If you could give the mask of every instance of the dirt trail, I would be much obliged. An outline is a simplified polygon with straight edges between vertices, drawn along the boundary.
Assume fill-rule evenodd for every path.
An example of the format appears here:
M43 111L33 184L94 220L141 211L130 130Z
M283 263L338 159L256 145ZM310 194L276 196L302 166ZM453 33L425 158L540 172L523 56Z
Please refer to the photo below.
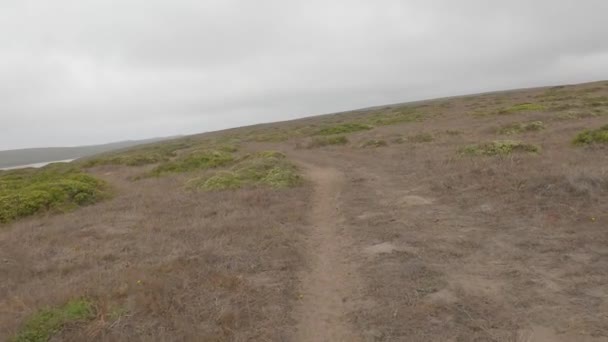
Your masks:
M322 342L359 341L360 339L353 331L347 320L346 315L350 312L357 293L358 284L354 262L348 256L348 249L351 245L348 235L341 232L338 199L343 183L343 175L335 169L318 167L313 165L305 164L309 177L314 183L313 209L311 213L312 230L308 238L307 245L308 255L310 259L310 269L302 275L302 301L298 311L298 327L296 340Z

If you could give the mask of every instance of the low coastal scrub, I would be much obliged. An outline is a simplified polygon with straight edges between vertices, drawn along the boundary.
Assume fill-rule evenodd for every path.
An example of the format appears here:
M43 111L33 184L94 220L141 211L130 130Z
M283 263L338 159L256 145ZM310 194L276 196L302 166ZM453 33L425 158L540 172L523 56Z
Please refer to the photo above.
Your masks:
M381 126L420 121L423 119L424 115L421 113L413 109L405 108L407 109L385 111L374 114L369 120L370 123L374 125Z
M181 173L199 170L203 170L225 166L234 162L234 157L232 153L219 150L204 150L202 151L194 152L182 158L163 163L152 170L149 175L154 176L159 176L172 173Z
M189 182L188 187L208 191L215 191L235 189L244 187L261 186L268 186L274 188L286 188L296 186L301 183L302 179L296 166L289 162L284 154L274 151L266 151L246 156L227 170L223 170L213 173L211 176L195 179Z
M20 218L51 210L66 211L97 202L108 195L106 187L104 182L71 166L59 165L50 165L41 169L27 169L17 170L0 173L0 223L8 223Z
M168 161L172 158L177 156L177 151L189 148L193 146L193 142L189 141L182 141L178 142L164 142L148 146L140 147L125 151L120 153L106 154L84 160L82 166L88 168L105 165L115 165L140 166L159 163Z
M608 144L608 125L604 125L598 129L592 130L587 130L582 132L577 135L573 141L574 145L579 145L602 144Z
M39 311L32 315L25 323L21 329L10 341L13 342L45 342L50 340L53 336L61 331L66 325L87 322L92 320L96 317L94 307L92 303L85 299L78 299L67 302L64 306L55 308L46 308Z
M344 134L372 129L373 127L368 125L357 123L346 123L337 125L325 127L317 131L314 135L327 135Z
M460 152L462 155L479 156L488 156L507 155L519 152L536 153L540 153L540 149L537 145L528 144L517 141L507 140L496 141L480 144L469 145L461 149Z
M530 121L532 122L515 123L509 124L502 127L498 129L498 134L508 135L517 134L527 132L539 131L544 129L546 127L542 121Z

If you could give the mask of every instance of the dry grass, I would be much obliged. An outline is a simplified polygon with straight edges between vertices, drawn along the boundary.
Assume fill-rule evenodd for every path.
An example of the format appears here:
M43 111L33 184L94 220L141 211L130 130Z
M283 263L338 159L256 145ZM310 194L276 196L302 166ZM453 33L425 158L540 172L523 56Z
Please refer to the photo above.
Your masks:
M130 178L152 171L159 163L141 166L109 165L93 167L88 171L117 189L113 198L71 212L28 217L0 228L0 341L25 333L29 320L46 308L52 311L82 297L90 301L95 317L74 324L62 321L54 335L56 340L116 341L294 341L301 282L299 276L311 267L304 241L309 241L312 189L309 179L296 188L248 187L225 191L196 192L183 187L192 178L209 176L220 170L236 172L241 156L267 150L282 151L291 162L336 169L346 178L336 186L336 205L328 211L339 224L336 231L354 244L342 253L362 283L354 285L353 295L342 299L351 328L360 338L375 341L516 341L537 331L551 331L563 341L605 341L608 337L607 286L608 159L602 144L586 148L573 147L572 139L583 131L605 126L605 116L587 115L560 121L558 116L574 110L584 113L608 111L602 98L608 95L606 82L582 85L508 92L370 109L304 119L298 121L236 129L191 137L194 145L177 150L160 164L183 161L200 150L218 150L219 145L239 142L239 152L222 151L232 156L232 160L215 168L198 167L132 182ZM522 123L543 121L547 127L521 137L527 145L510 144L511 151L535 146L542 147L542 153L499 153L501 157L461 158L456 152L469 146L498 148L491 143L501 138L496 130L516 121ZM328 127L349 127L353 123L370 123L377 127L348 132L349 141L343 135L311 136ZM391 141L400 136L407 145L391 144L382 148L360 148L360 141ZM507 108L515 115L467 115L475 111L495 114ZM293 148L310 144L311 150ZM543 109L523 104L541 104ZM570 109L552 110L557 105Z
M418 145L416 149L398 150L384 149L357 159L357 169L350 167L350 183L345 194L345 214L354 239L360 242L361 251L382 244L390 246L386 251L369 256L362 269L368 284L364 297L374 298L378 303L371 308L364 306L350 315L364 334L384 340L439 341L455 338L465 341L517 341L518 336L544 327L562 333L566 340L580 340L587 337L599 342L608 335L608 324L596 314L605 311L603 283L607 281L605 253L606 236L602 228L608 218L608 172L605 155L599 150L577 151L571 148L568 135L554 135L541 156L515 155L509 158L489 159L452 159L453 148L448 141ZM338 164L347 164L354 156L334 156ZM481 130L470 139L487 139ZM573 320L578 328L563 328Z
M349 139L342 135L338 135L334 136L320 137L315 137L307 143L307 148L311 149L316 148L335 145L345 145L349 143Z
M534 132L542 130L546 128L545 124L541 121L532 121L530 122L520 122L508 124L501 127L496 131L500 134L511 135L529 132Z
M386 140L378 139L369 139L371 140L367 140L360 145L361 148L376 148L389 146Z
M126 313L119 318L110 310L90 323L63 332L62 339L120 341L172 340L176 339L216 341L281 340L290 333L289 312L295 300L295 272L301 264L299 238L305 219L309 190L305 188L278 190L256 188L224 193L193 193L181 190L184 180L173 177L147 179L134 183L127 180L135 171L110 168L98 170L100 175L121 190L114 199L64 215L25 220L4 228L0 236L0 272L3 280L0 285L0 341L19 332L27 318L45 306L57 307L75 298L86 296L98 307L119 308Z

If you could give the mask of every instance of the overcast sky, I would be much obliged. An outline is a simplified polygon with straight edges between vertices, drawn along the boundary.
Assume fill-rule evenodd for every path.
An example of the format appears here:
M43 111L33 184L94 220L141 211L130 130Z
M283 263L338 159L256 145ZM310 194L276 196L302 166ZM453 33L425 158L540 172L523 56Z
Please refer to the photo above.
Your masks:
M0 0L0 149L90 144L122 140L192 133L418 99L491 90L608 79L608 1L604 0L401 0L276 0L213 0L171 1L139 0Z

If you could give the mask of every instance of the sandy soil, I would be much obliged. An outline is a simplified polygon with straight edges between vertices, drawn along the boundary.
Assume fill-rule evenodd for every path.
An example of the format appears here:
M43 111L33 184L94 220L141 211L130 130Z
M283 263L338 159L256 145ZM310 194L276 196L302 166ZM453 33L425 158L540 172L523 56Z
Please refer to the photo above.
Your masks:
M308 175L314 184L313 207L311 214L311 231L306 240L307 252L310 263L309 269L303 272L301 279L301 305L297 310L298 332L296 339L300 341L358 341L359 339L347 319L347 315L352 309L352 304L359 291L357 269L347 257L352 244L348 237L348 231L344 232L343 223L340 212L339 199L345 177L335 169L318 167L310 164L305 166Z

